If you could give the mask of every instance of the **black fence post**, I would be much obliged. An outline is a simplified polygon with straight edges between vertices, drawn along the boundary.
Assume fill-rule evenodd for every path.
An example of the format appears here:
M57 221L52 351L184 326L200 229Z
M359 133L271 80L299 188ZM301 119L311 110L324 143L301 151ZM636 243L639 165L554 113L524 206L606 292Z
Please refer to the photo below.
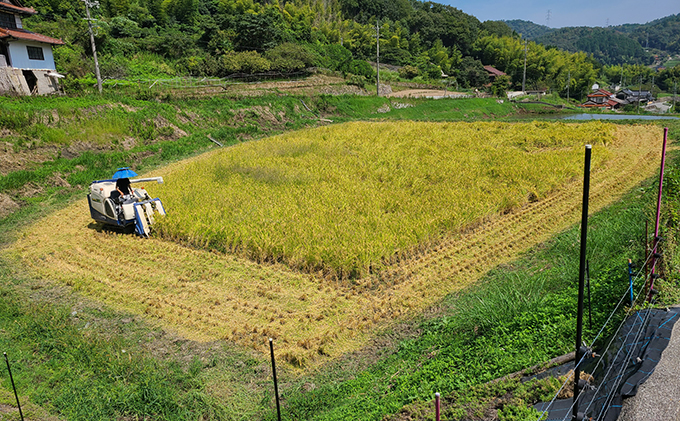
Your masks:
M582 419L582 414L579 414L578 409L580 370L579 366L583 356L582 343L583 308L586 260L586 249L589 193L590 175L591 157L592 149L591 145L585 145L585 152L584 179L581 232L579 279L578 305L577 320L575 367L574 372L573 421Z
M21 420L22 421L24 421L24 419L19 400L15 385L11 371L10 365L7 354L6 352L3 352L4 358L5 358L11 382L15 396Z
M271 357L273 376L276 403L277 413L277 417L278 421L281 421L281 416L279 396L277 380L276 368L275 361L273 343L273 339L269 337L269 341Z
M592 330L592 316L591 295L591 287L590 282L589 265L589 261L587 261L586 264L586 281L588 296L589 319L589 329Z

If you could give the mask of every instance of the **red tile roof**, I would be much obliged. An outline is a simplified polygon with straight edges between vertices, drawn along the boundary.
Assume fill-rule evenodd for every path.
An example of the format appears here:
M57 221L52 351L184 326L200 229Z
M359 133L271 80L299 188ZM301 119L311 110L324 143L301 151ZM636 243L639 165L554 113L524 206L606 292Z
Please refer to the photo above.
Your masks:
M611 97L613 94L603 89L598 89L598 90L592 93L587 95L589 97L593 97L602 96Z
M57 45L63 45L64 43L62 40L53 38L40 34L35 33L22 29L16 29L0 28L0 39L5 38L13 38L23 40L33 41L50 44Z
M483 66L485 70L495 76L502 76L507 74L497 69L492 66Z
M25 15L33 15L38 14L36 10L32 8L19 6L21 5L16 1L17 5L0 1L0 10L4 10Z

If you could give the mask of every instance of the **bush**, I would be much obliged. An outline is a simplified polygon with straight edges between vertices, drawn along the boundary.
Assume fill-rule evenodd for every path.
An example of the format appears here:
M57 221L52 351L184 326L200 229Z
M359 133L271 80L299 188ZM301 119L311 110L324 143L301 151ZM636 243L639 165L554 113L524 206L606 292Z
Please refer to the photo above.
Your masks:
M332 44L328 45L315 45L314 47L318 55L318 65L329 69L344 72L348 72L349 66L352 60L352 54L348 49L341 45L337 44Z
M346 73L349 74L366 77L366 79L370 79L375 77L375 71L372 66L363 60L352 60L349 65Z
M346 78L346 83L349 85L353 85L357 86L361 88L364 88L367 82L367 81L366 77L360 75L348 74Z
M125 78L128 73L128 65L127 61L124 57L118 56L107 56L100 64L100 70L102 78L109 78L118 79Z
M510 77L506 75L502 76L497 76L494 80L490 87L490 91L492 95L499 97L505 97L507 90L511 83Z
M271 68L285 73L298 71L314 65L315 57L312 51L303 45L291 43L283 43L270 50L265 53L265 58L271 62Z
M90 61L82 58L85 56L83 48L79 45L74 45L66 44L53 49L54 58L57 71L65 74L71 77L76 78L84 77L90 70Z
M404 66L399 69L399 76L405 79L412 79L420 74L420 70L416 67L411 65L408 65Z
M271 62L267 59L263 57L256 51L236 52L232 51L220 56L218 63L218 75L225 76L236 73L249 73L249 74L265 72L271 70Z

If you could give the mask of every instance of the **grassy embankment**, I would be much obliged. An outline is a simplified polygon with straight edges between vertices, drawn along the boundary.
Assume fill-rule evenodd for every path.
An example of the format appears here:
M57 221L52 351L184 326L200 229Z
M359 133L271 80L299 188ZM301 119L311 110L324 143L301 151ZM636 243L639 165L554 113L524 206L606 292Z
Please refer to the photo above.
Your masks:
M52 313L52 303L42 306L49 315L41 326L45 326L44 330L48 336L55 339L57 343L64 342L73 346L59 348L60 353L54 353L41 349L39 344L47 341L43 336L31 341L26 332L18 328L22 325L21 317L25 317L35 310L29 305L24 306L18 305L12 308L12 317L20 323L9 323L5 332L9 332L9 337L13 338L12 345L18 347L25 346L34 350L32 356L20 360L19 378L22 386L28 389L41 382L33 382L36 371L35 358L53 362L50 366L58 375L53 374L53 378L71 379L80 376L93 378L104 385L94 389L102 392L80 401L84 410L91 407L102 406L102 412L89 411L93 414L108 414L112 413L121 414L130 414L134 413L138 415L153 414L158 418L179 419L181 411L170 412L172 408L178 408L173 402L183 402L185 407L193 407L182 400L184 396L189 396L189 402L196 399L200 400L201 393L208 392L220 395L219 389L223 390L246 390L251 387L249 397L239 397L237 393L233 394L225 393L221 401L230 403L218 418L237 419L251 419L259 417L269 401L260 401L261 397L270 395L267 391L269 386L265 383L266 373L262 373L261 364L244 356L245 366L240 364L241 372L230 368L231 383L226 382L224 376L216 375L217 370L226 370L231 365L224 356L230 354L233 350L225 354L221 354L222 358L211 368L211 364L193 364L194 369L188 370L186 366L179 376L191 379L192 373L197 373L188 388L182 387L188 383L183 383L182 379L170 381L171 386L165 400L159 400L155 398L157 392L164 390L160 385L174 378L166 375L158 382L154 382L154 375L160 370L142 370L139 376L122 377L126 383L133 385L146 385L149 389L143 394L151 399L146 404L135 406L128 402L121 406L116 406L110 402L121 402L114 393L106 394L107 389L118 390L105 385L113 379L107 373L116 372L116 367L110 364L115 360L110 353L108 358L100 358L93 364L85 363L81 364L87 372L80 374L68 367L73 360L68 358L69 352L87 348L86 344L88 340L82 333L67 329L63 329L61 322L66 321L71 324L78 323L67 318L68 310L63 309ZM399 409L402 404L419 397L418 393L409 392L405 399L403 392L403 387L396 389L402 392L388 394L387 401L378 398L374 400L368 398L366 394L358 401L352 402L350 390L358 386L350 382L341 384L338 381L349 378L370 378L370 372L362 372L359 368L365 368L368 364L363 362L364 367L355 367L354 371L343 373L342 368L334 367L338 371L332 370L333 378L329 378L324 376L311 378L311 382L316 385L312 389L318 388L321 394L330 392L331 399L321 398L325 403L321 403L310 395L304 395L304 399L311 402L311 406L301 407L295 398L294 384L288 384L289 388L284 392L286 396L293 396L287 403L286 415L295 414L291 419L298 419L309 418L311 414L330 410L325 418L333 418L333 413L342 413L341 418L346 418L366 419L367 414L389 413ZM432 360L437 361L441 364L449 364L456 359L445 353L436 353L432 355L430 348L424 349L417 346L404 345L400 348L407 348L411 350L411 360L415 358L428 361ZM96 334L91 335L98 344L90 349L87 355L94 354L101 351L105 356L112 345L116 350L120 345L111 343L117 340L118 334L108 333L113 338L112 342ZM16 273L12 275L4 273L5 280L14 279L5 291L5 297L19 303L23 302L27 296L20 295L12 284L21 279ZM402 378L405 383L410 384L412 380L403 376L416 375L423 370L409 370L395 371L392 377L393 381L401 384ZM39 388L30 392L31 397L37 402L47 405L46 392ZM488 290L484 297L491 301L495 297L502 299L505 290L499 286L498 291ZM52 410L67 414L69 402L57 401L58 404L49 407ZM74 381L71 386L75 390L83 390L92 389L92 385L83 385ZM425 338L428 332L436 333L437 323L424 325ZM137 357L135 340L123 345ZM404 357L403 352L391 357L387 351L387 359L391 361L398 361ZM373 368L373 376L379 376L380 372L387 373L379 365ZM79 416L69 413L68 417L72 419L97 419L92 417ZM55 388L55 396L62 394L72 396L76 391L70 394L66 391ZM376 403L362 409L362 404L369 400ZM302 391L310 389L309 384L304 385L300 382ZM22 285L33 285L29 279L23 280ZM55 335L59 331L64 331L66 336L62 337ZM55 381L55 384L67 386L64 381ZM484 337L484 330L481 335L469 333L474 337ZM425 388L420 386L422 390L421 397L426 396ZM10 348L10 354L15 354L17 348ZM146 350L141 349L140 355L149 354ZM492 371L481 378L487 378L493 375ZM253 370L249 367L254 367L257 374L253 377ZM101 415L99 419L107 419L107 415ZM343 400L350 402L346 405L341 404ZM195 418L196 412L187 416ZM216 412L220 411L219 405L211 405L218 408ZM190 390L186 395L181 390ZM136 364L143 364L136 360L132 360ZM446 387L439 390L446 393ZM406 366L410 360L404 359ZM417 363L409 367L419 367ZM220 383L220 387L215 387L215 383ZM388 385L387 390L391 390L392 386ZM479 362L471 363L475 367ZM536 270L531 267L528 272ZM348 397L343 399L344 392ZM154 406L157 402L163 402L158 405ZM57 323L47 323L55 320ZM231 395L227 401L226 395ZM537 352L536 357L541 357ZM464 368L467 364L461 364ZM331 383L337 386L331 387ZM374 407L378 407L377 413ZM84 320L89 316L85 315ZM37 377L42 378L43 374Z

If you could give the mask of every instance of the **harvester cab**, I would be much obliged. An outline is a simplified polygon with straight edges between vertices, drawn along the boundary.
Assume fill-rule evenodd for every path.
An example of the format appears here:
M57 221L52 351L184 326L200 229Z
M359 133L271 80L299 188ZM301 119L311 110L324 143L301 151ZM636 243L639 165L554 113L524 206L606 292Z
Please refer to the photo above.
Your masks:
M159 183L163 183L162 177L135 179L129 179L137 174L126 168L121 168L114 175L112 179L93 181L90 186L90 192L87 197L91 216L95 221L101 222L105 225L112 226L124 229L133 226L136 233L141 236L148 237L156 214L165 215L165 210L159 198L152 199L143 187L134 187L133 184L155 181Z

